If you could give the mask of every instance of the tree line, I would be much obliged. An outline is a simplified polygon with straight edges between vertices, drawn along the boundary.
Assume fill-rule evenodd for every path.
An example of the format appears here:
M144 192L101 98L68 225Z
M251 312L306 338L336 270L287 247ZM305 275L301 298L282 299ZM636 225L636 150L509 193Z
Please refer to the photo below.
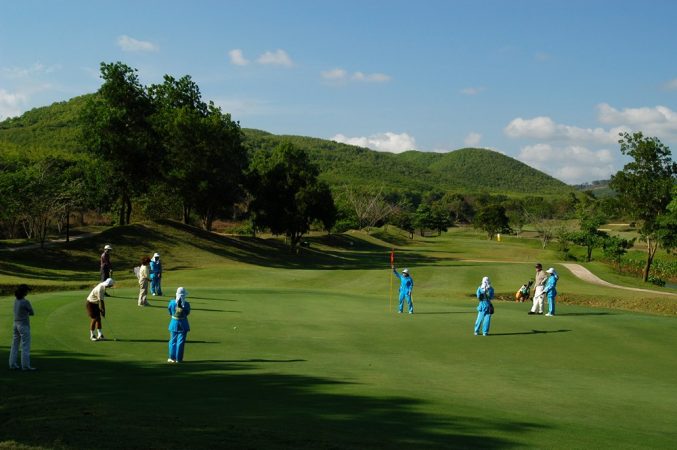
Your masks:
M611 237L598 228L611 218L628 218L636 222L647 251L646 279L658 245L668 250L674 248L677 208L672 200L676 170L669 149L656 138L648 138L639 133L620 135L621 152L634 159L612 178L609 185L618 195L597 198L590 192L542 196L535 188L533 194L520 196L482 192L464 193L408 183L397 186L374 179L370 185L351 183L349 179L335 179L327 152L321 158L310 158L315 146L331 144L311 137L281 140L262 132L252 134L248 141L238 123L211 102L204 101L196 83L188 75L178 79L166 74L161 84L142 86L135 69L118 62L101 64L102 85L95 94L87 97L77 120L82 129L77 138L79 152L31 152L25 145L5 146L0 156L0 233L2 237L23 236L43 242L50 227L62 230L72 212L92 211L99 214L113 212L115 225L129 224L134 210L145 219L172 218L210 230L218 219L240 220L252 234L264 229L287 237L293 249L310 229L342 232L351 229L366 229L392 224L411 234L442 233L455 224L470 224L485 231L490 240L500 233L520 234L526 223L535 228L544 247L555 240L565 255L569 244L584 246L588 260L594 248L601 248L611 260L618 261L633 242ZM392 160L364 150L347 148L335 157L356 160L374 158L399 170ZM435 160L433 164L449 164L449 171L474 155L463 151L457 159ZM410 163L424 173L428 158L408 155ZM566 219L577 219L580 228L573 230L560 225Z

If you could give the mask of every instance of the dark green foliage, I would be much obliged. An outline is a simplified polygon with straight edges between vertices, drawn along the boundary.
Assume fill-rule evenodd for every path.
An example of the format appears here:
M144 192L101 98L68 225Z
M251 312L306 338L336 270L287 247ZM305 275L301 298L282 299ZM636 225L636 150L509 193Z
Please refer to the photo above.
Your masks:
M508 218L504 207L496 204L490 204L479 211L475 218L474 225L477 228L484 230L487 234L488 239L493 239L494 236L500 233L507 233L510 231Z
M320 220L328 231L332 228L336 219L336 210L329 187L318 179L318 170L310 161L306 153L290 143L282 143L269 154L260 152L253 161L249 186L254 198L251 204L251 210L254 215L254 225L268 228L275 234L283 234L289 238L291 249L296 250L302 236L310 230L311 223L316 220Z
M35 152L39 155L47 153L69 153L83 149L80 140L82 129L81 112L92 95L78 96L64 102L52 103L52 105L33 109L16 118L11 118L0 122L0 154L6 149L6 145L13 145L25 152Z
M634 245L635 239L628 240L615 236L607 236L602 245L604 256L614 263L618 271L620 268L620 263L622 258L633 245Z
M109 173L109 177L105 180L110 196L119 200L119 224L129 224L133 197L145 192L150 181L156 173L154 162L162 159L161 148L158 137L150 121L154 106L145 88L140 84L136 71L122 63L118 62L109 64L101 63L101 72L104 82L96 95L90 98L82 113L83 133L83 144Z
M244 129L246 146L253 152L278 145L282 140L287 140L299 148L304 149L320 169L321 177L332 185L373 186L378 173L378 183L384 185L388 191L416 191L422 193L433 191L508 193L513 194L527 194L537 192L541 195L558 195L573 192L573 188L512 158L490 150L466 148L443 154L427 152L409 151L399 154L381 152L321 139L295 136L279 136L257 130Z
M643 276L644 281L648 281L651 265L661 239L670 247L673 238L666 238L673 233L661 228L670 221L665 222L660 218L665 215L672 200L672 195L677 173L677 163L672 161L670 149L655 137L644 137L641 132L631 134L626 132L621 134L620 144L622 153L634 159L612 177L610 185L618 194L625 209L632 218L641 222L640 232L647 245L647 260Z
M243 197L244 173L248 164L247 152L242 145L242 135L239 125L212 103L203 102L197 85L188 75L178 79L165 75L164 84L151 86L149 91L156 109L152 120L155 128L160 135L165 155L164 161L157 161L158 171L162 173L167 184L167 191L182 200L184 223L188 223L191 209L197 212L205 229L210 231L215 218L226 215L235 203Z

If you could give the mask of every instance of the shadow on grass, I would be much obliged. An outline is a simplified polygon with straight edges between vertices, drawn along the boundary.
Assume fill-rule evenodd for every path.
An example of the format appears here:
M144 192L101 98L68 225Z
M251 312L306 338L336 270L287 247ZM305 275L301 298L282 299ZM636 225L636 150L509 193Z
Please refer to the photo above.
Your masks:
M169 341L166 339L122 339L116 338L118 339L111 339L109 338L103 341L97 341L97 345L99 345L99 342L120 342L157 343L159 342L166 343ZM194 344L220 344L223 342L217 341L213 341L191 340L190 339L187 341L187 345Z
M258 359L223 361L198 361L181 364L115 362L91 355L57 352L38 352L33 357L41 370L34 373L0 371L0 394L4 402L0 414L0 441L45 448L92 449L92 435L83 430L96 430L96 448L153 448L172 449L195 448L297 449L470 448L499 449L519 447L518 436L546 429L542 424L458 415L425 413L423 400L401 396L370 396L351 393L351 383L332 378L267 372L270 365L303 364L303 359ZM514 441L496 435L514 434Z
M210 300L221 301L232 302L236 302L239 300L233 299L229 299L221 297L197 297L190 295L189 298L191 301L194 300Z
M551 330L538 330L534 329L530 331L521 332L505 333L490 333L490 336L500 336L523 335L534 335L538 334L559 333L568 332L573 331L569 329Z
M612 315L616 315L616 313L606 312L578 312L576 313L559 313L555 315L558 316L599 316Z
M458 311L454 312L450 311L438 312L424 312L416 311L415 315L441 315L462 314L476 314L476 312L474 311Z
M69 244L55 245L45 249L28 249L11 253L11 263L6 254L0 254L0 274L30 279L72 283L76 281L91 283L99 279L99 256L104 244L113 243L112 261L114 278L123 279L133 279L132 268L138 265L141 256L157 251L167 256L165 270L191 269L199 265L202 254L265 267L292 269L346 270L382 268L389 267L390 246L386 243L371 242L352 235L335 235L308 237L311 247L299 249L299 254L292 254L288 246L278 239L264 239L244 236L236 237L221 235L169 220L163 220L156 223L131 225L107 229L101 233L74 241ZM398 252L396 259L399 265L441 264L448 261L441 258L430 257L418 252L403 250ZM176 267L170 264L176 260Z

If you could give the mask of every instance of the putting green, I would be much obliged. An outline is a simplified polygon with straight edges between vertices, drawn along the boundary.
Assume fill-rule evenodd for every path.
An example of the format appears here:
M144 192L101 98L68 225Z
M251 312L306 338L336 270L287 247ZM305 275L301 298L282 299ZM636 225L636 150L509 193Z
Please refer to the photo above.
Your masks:
M466 262L443 258L431 264L411 264L416 315L395 314L395 285L387 268L340 267L323 269L272 267L229 260L200 269L167 271L164 292L173 293L179 284L187 288L192 307L191 326L183 365L167 365L167 299L150 298L151 308L136 307L136 289L124 281L108 301L104 330L109 341L90 342L84 304L85 291L68 291L30 295L36 314L32 320L34 373L0 370L1 413L0 440L6 447L79 448L479 448L672 448L677 437L674 421L677 411L675 340L677 336L675 318L559 304L557 317L528 316L528 305L497 301L489 337L472 336L476 302L472 294L484 274L490 276L498 292L511 293L532 275L532 264ZM561 269L560 291L615 295L610 288L588 286ZM0 347L7 356L11 325L11 297L0 302Z

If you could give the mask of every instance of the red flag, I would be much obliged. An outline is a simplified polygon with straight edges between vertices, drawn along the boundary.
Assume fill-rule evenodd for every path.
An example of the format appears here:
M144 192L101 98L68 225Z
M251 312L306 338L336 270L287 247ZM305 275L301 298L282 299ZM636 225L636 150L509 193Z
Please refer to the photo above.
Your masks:
M392 249L390 255L390 261L392 267L394 264L394 249Z

